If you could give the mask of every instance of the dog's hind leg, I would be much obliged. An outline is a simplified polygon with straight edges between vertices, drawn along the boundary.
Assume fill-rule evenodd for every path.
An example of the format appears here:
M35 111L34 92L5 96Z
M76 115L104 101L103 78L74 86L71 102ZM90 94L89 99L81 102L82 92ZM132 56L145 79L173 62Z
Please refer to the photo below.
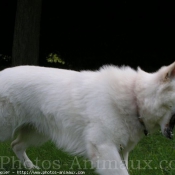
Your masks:
M33 127L27 125L22 127L18 130L18 134L17 137L11 144L13 150L16 155L22 163L23 164L25 168L30 169L34 168L38 168L38 167L34 165L30 159L28 157L26 153L26 149L30 146L36 146L40 145L48 140L45 136L35 130Z
M26 151L26 150L28 146L29 145L26 145L25 141L24 143L20 136L18 136L17 139L14 140L11 145L14 152L19 159L21 161L25 168L29 169L36 168L37 168L37 165L36 167L28 157L25 151Z

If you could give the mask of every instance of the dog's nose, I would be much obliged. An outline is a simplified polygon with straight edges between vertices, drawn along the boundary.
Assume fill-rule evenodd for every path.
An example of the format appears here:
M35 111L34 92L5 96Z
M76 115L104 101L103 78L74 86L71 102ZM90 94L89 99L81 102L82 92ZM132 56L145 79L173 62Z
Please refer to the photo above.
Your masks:
M175 123L175 114L173 114L171 118L169 123L169 127L173 130Z
M164 133L162 134L166 135L164 136L170 139L174 138L173 137L173 133L172 128L168 127L167 126L164 130Z
M175 125L175 114L173 114L169 122L169 124L167 124L164 130L164 133L163 133L167 138L172 139L173 137L173 129Z

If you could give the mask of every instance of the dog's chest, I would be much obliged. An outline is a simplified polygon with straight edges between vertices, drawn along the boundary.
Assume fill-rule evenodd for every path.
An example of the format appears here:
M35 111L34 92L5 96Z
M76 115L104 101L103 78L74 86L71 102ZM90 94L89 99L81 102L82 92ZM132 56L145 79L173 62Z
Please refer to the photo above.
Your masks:
M144 135L144 131L143 133L144 128L143 127L140 123L137 117L135 116L130 116L124 119L117 120L116 123L114 121L113 124L110 125L114 125L114 122L115 124L115 130L114 128L112 129L111 127L111 133L113 129L113 140L115 140L115 143L117 147L123 146L121 147L125 148L129 150L133 148L140 140Z

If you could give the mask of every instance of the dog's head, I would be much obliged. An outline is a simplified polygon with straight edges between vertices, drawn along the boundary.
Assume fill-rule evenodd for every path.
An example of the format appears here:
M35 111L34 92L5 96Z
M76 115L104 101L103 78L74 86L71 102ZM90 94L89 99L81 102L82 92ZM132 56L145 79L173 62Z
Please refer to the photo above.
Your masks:
M156 72L151 74L145 72L140 69L138 71L138 77L136 85L136 90L138 105L140 110L140 114L145 124L148 129L153 130L158 125L160 125L162 133L166 137L171 139L173 135L174 134L172 134L175 123L175 63L172 64L168 66L163 67Z
M159 78L162 79L161 82L160 89L161 105L161 106L159 107L167 109L165 111L165 115L162 115L160 122L161 130L163 135L170 139L172 139L173 134L173 130L175 123L175 63L172 64L168 66L164 67L162 67L157 73Z

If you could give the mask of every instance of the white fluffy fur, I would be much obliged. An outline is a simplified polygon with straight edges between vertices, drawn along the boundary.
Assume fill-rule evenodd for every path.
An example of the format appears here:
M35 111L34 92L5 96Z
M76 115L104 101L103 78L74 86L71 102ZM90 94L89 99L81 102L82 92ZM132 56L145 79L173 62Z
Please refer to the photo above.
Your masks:
M152 132L160 125L163 133L168 124L175 107L175 86L174 77L175 63L169 66L161 68L158 72L151 74L145 72L140 69L137 72L129 67L122 67L106 66L95 72L91 71L75 72L77 71L64 70L31 66L21 66L7 69L0 72L0 140L3 141L10 139L17 135L17 137L12 143L12 147L17 156L27 168L36 168L27 156L25 151L29 146L42 144L48 140L52 140L56 144L58 148L62 148L70 153L83 155L89 158L97 168L97 172L102 175L128 175L127 168L117 168L113 165L109 168L102 163L105 161L116 161L118 165L121 163L120 146L124 147L123 154L127 165L128 154L143 136L143 127L140 123L138 117L142 118L149 132ZM104 167L99 169L99 164Z

